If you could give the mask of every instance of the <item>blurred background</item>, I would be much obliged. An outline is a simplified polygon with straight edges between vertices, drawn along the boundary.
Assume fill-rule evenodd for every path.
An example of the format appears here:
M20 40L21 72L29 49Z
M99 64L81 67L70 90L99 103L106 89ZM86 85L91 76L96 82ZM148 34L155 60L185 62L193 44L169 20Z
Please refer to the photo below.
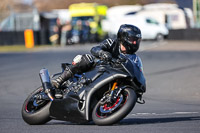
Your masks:
M157 40L159 41L164 39L173 40L200 40L200 0L126 0L117 0L113 1L103 0L100 1L96 0L53 0L1 0L0 9L0 45L23 45L26 43L32 43L36 45L50 44L49 45L55 44L63 46L74 44L94 43L99 42L108 37L115 38L120 25L125 23L129 24L133 24L137 26L142 30L143 40Z
M41 131L44 133L61 133L69 131L72 133L99 133L111 131L119 133L130 132L149 133L199 133L200 129L200 82L199 84L200 71L200 0L83 0L0 0L0 102L0 133L36 133ZM125 23L133 24L141 28L143 40L137 53L142 59L144 67L144 73L147 80L147 91L144 96L145 105L136 105L132 112L122 121L118 125L106 127L104 126L96 126L92 124L86 125L78 125L64 122L52 121L42 126L29 126L22 120L21 113L21 108L26 97L36 88L41 84L38 74L41 68L48 68L50 74L61 72L60 63L65 62L71 62L76 55L88 53L92 46L108 37L115 38L120 25Z

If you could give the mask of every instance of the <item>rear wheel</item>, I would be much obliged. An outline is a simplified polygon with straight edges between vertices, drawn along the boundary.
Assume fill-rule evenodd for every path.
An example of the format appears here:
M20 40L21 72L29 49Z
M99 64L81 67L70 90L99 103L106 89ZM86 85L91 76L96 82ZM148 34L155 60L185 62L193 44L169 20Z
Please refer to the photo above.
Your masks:
M44 91L43 87L39 87L28 96L24 103L22 107L22 112L21 110L23 120L27 123L31 125L36 125L43 124L51 120L50 115L49 109L51 104L51 101L47 99L38 99L38 97L43 96L43 97L45 96L47 97Z
M102 105L102 99L99 101L93 110L92 114L92 118L95 124L100 125L110 125L118 122L121 120L130 113L133 107L134 107L137 100L137 98L136 94L134 90L130 88L124 88L126 89L122 90L118 96L114 101L110 102L104 102ZM103 99L104 101L106 100L104 99Z

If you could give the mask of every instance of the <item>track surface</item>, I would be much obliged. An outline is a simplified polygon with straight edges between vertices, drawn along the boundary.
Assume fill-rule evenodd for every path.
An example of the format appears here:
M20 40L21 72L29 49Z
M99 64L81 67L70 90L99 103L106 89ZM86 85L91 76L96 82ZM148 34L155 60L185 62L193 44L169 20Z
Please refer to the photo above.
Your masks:
M0 133L34 133L38 132L47 133L96 133L113 132L122 133L126 132L153 133L199 133L200 131L200 49L200 44L192 42L142 42L141 51L137 53L143 60L144 69L147 82L147 91L144 95L144 98L147 104L141 105L137 104L136 106L128 116L118 124L111 126L95 126L92 122L85 125L79 125L68 122L58 121L54 120L44 125L31 126L26 124L21 117L21 108L24 101L28 94L34 89L40 85L40 80L38 74L40 69L45 67L49 69L50 74L60 72L60 63L65 62L70 62L75 55L79 54L88 53L92 45L79 45L60 48L49 49L28 53L8 53L0 54ZM189 43L191 47L187 48Z

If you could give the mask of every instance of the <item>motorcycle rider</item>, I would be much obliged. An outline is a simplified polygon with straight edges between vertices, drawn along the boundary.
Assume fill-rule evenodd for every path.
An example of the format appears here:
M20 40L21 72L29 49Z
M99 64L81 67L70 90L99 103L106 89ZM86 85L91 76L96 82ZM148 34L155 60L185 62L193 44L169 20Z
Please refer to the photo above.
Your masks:
M92 69L92 68L94 64L94 60L93 56L100 59L109 61L113 58L117 58L121 54L125 54L131 60L135 63L136 63L140 70L141 71L143 71L142 66L141 59L134 53L139 49L141 38L141 32L139 28L133 25L128 24L124 24L120 26L120 27L117 34L117 38L114 40L109 38L100 43L100 45L96 46L91 49L92 56L88 54L81 55L77 55L73 60L72 65L71 65L65 69L63 73L56 79L51 81L53 85L56 89L55 97L60 98L58 97L62 97L61 91L59 91L59 89L62 83L72 77L76 73L80 74Z

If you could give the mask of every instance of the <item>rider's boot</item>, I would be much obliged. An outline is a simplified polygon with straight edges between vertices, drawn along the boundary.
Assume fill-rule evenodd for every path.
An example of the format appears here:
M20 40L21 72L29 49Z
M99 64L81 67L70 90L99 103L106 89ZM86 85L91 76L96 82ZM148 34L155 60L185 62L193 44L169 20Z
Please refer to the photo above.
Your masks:
M63 70L65 71L57 78L51 81L53 86L55 89L55 97L58 98L62 98L63 94L62 96L61 86L65 81L72 77L73 74L72 73L70 69L65 69L67 70Z

